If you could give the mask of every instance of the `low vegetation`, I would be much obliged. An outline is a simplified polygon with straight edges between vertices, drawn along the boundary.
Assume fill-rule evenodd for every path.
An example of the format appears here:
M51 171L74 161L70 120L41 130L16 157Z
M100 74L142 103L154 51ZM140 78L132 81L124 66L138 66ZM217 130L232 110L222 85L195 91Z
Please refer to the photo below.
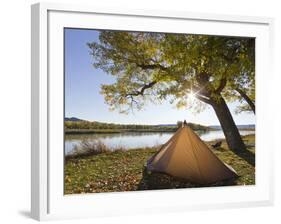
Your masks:
M105 145L105 144L100 141L87 141L85 140L80 143L80 144L75 146L74 150L69 154L65 156L66 161L67 160L71 158L82 157L92 156L108 152L112 151Z
M167 175L161 174L148 174L144 169L144 165L148 158L156 152L159 148L147 148L127 150L121 150L112 151L101 143L91 145L90 143L84 142L84 151L79 148L76 153L66 157L65 164L65 194L103 192L130 191L156 189L184 188L193 187L203 187L175 179ZM230 185L255 185L255 135L249 135L242 138L247 146L247 151L242 154L236 154L229 150L225 141L224 141L219 149L213 149L213 151L221 160L230 165L237 171L239 178L231 182L218 183L213 186ZM215 141L206 143L211 147Z

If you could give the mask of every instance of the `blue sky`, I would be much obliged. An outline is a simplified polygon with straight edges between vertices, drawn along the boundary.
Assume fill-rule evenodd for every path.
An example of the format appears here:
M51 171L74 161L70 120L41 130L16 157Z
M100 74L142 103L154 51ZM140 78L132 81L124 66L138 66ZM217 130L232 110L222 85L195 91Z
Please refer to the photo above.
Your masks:
M108 122L128 124L128 123L143 124L170 124L175 123L179 120L184 120L205 125L219 125L219 122L212 108L208 106L203 112L195 114L191 110L183 109L177 109L167 101L160 105L149 104L141 111L136 111L127 115L118 113L118 111L109 111L108 105L104 102L104 98L100 93L100 88L101 84L109 84L114 82L114 78L110 75L105 73L99 69L95 69L92 65L92 60L87 43L90 42L98 41L99 32L94 30L78 29L65 29L65 117L76 117L87 120L92 121ZM253 114L245 113L241 113L237 115L234 112L235 108L238 104L238 102L228 104L236 124L255 124L255 117Z

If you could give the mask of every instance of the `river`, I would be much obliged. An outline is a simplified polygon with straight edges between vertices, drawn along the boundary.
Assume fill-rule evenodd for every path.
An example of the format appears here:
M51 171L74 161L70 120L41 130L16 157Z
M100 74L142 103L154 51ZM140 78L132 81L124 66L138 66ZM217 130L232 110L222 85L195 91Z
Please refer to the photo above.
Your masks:
M135 132L129 132L127 133L121 133L99 134L67 134L65 137L65 154L69 154L74 149L76 145L79 145L83 140L90 141L100 141L110 148L114 149L117 148L124 148L128 149L135 148L151 147L159 145L164 143L175 133L167 133L141 132L143 133ZM222 130L211 130L213 131L201 132L197 132L201 139L205 141L210 141L212 140L224 138L224 134L223 134ZM255 131L253 130L239 130L241 135L255 134Z

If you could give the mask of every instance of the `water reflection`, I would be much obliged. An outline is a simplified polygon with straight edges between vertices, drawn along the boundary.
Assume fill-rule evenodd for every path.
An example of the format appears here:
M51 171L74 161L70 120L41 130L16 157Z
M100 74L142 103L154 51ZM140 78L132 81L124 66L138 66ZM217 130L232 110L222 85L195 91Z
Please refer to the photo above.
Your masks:
M79 144L81 141L85 140L90 141L94 141L98 140L102 142L107 146L113 149L122 147L123 148L131 148L150 147L162 144L166 142L174 133L155 133L149 132L151 133L143 132L141 133L137 132L129 132L127 133L121 133L99 134L67 134L65 137L65 153L67 154L73 150L75 146ZM205 141L210 141L215 139L224 138L224 133L220 130L214 130L216 131L201 132L197 132L201 139ZM255 133L255 130L240 130L240 135L245 135Z

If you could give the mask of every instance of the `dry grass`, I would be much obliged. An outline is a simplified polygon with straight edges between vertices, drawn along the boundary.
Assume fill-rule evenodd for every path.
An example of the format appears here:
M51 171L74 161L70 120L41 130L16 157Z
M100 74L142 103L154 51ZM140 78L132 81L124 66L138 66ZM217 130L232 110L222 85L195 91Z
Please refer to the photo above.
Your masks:
M145 148L130 150L121 149L116 151L111 151L102 144L93 145L86 143L86 147L83 155L76 154L76 156L68 157L65 163L65 194L82 193L107 192L113 192L130 191L156 189L166 189L181 188L200 187L187 182L177 180L167 175L147 175L143 171L144 165L148 159L157 151L157 148ZM255 185L255 146L254 148L255 138L254 134L243 137L244 141L248 146L248 150L243 154L238 155L229 150L224 140L221 147L213 151L220 159L233 167L237 172L239 176L234 182L226 182L210 186L233 185ZM216 141L206 143L209 145Z
M73 158L71 159L98 155L104 153L108 153L113 151L112 149L108 147L102 142L98 140L96 141L91 141L83 140L80 144L75 146L74 150L69 154L65 156L66 161L67 160ZM124 151L124 149L120 147L120 148L113 149L116 151Z

